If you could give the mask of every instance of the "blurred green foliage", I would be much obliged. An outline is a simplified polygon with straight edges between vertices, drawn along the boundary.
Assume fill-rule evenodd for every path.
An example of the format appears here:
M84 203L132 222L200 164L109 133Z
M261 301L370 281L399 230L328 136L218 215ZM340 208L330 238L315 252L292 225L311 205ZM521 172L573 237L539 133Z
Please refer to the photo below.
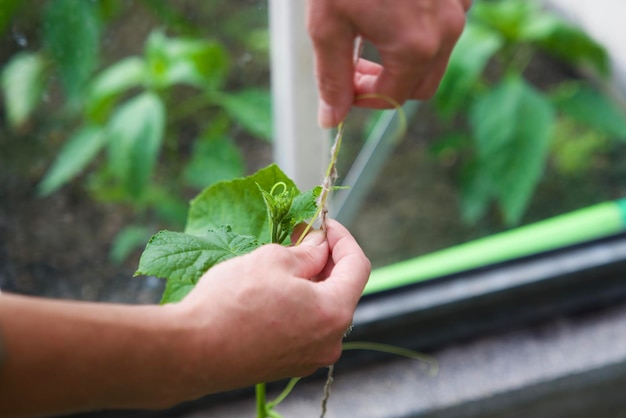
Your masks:
M40 39L35 43L41 47L15 52L2 67L2 88L7 122L16 137L36 128L28 124L35 118L46 118L62 129L65 140L37 188L41 197L50 195L80 175L92 196L103 201L128 205L134 209L138 223L121 232L112 250L113 259L120 261L133 249L133 244L143 244L153 231L144 225L147 212L171 226L181 226L185 220L187 207L186 196L217 181L243 175L245 170L242 154L234 141L233 132L241 130L258 139L271 140L271 103L267 84L232 82L233 66L230 49L246 49L258 55L267 55L267 28L263 25L266 15L261 9L250 15L249 7L232 13L232 19L217 20L209 30L183 13L185 3L169 1L50 0L38 4L34 19ZM142 7L158 24L144 41L143 53L115 59L107 65L101 64L111 59L102 55L107 32L132 7ZM3 1L0 16L0 30L7 30L11 19L34 12L20 3ZM246 21L255 36L254 42L240 30L234 39L233 22L236 18ZM53 109L46 105L44 98L60 96ZM180 139L190 131L195 132L195 137ZM216 6L200 4L194 7L211 9ZM268 65L264 58L258 65Z
M581 172L588 167L583 161L589 161L592 154L602 148L608 139L626 140L626 120L621 109L603 92L602 86L609 76L609 59L604 49L584 32L543 9L534 1L504 0L497 1L475 0L469 15L466 29L453 52L448 68L435 99L436 109L447 128L433 148L434 152L447 158L453 153L461 163L462 213L466 222L473 223L485 216L494 201L497 205L504 222L508 227L519 223L527 208L552 154L556 164L563 173ZM526 70L533 59L540 54L550 56L592 76L559 81L547 87L538 88L528 79ZM571 136L571 144L566 145L563 135ZM571 120L576 121L577 130L572 129ZM573 151L563 152L571 146Z

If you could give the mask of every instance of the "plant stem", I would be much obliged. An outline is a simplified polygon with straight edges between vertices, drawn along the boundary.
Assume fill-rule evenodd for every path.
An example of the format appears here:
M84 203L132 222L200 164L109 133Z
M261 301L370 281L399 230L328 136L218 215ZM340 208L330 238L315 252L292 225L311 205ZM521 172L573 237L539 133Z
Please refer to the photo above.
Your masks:
M266 391L266 383L260 383L255 385L256 396L257 418L267 418L267 414Z
M291 392L300 379L301 378L291 378L286 386L280 394L272 401L268 403L268 406L270 410L272 409L284 400Z

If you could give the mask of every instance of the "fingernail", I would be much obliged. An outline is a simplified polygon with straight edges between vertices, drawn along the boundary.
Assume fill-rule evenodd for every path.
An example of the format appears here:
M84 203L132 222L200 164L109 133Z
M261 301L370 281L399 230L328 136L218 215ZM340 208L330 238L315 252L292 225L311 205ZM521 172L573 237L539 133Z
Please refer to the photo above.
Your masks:
M303 240L301 244L304 245L316 246L322 244L325 240L325 235L323 231L317 230L315 230L308 233Z
M334 112L333 108L322 99L320 98L318 108L318 124L324 129L328 129L334 127L336 123L334 119Z

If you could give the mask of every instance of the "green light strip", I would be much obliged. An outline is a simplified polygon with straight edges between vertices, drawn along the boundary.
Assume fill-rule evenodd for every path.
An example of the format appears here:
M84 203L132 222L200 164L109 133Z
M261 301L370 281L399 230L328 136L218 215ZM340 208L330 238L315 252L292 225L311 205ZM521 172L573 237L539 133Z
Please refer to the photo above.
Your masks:
M462 271L562 247L617 233L626 228L626 198L616 201L605 202L509 231L500 233L470 242L376 269L372 273L364 294L370 294Z

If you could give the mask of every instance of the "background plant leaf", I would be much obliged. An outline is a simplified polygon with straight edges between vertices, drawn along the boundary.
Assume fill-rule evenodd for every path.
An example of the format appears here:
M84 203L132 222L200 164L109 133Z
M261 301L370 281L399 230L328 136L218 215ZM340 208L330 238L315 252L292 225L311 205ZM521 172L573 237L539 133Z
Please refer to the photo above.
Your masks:
M532 1L504 0L491 2L479 1L472 5L470 12L470 16L485 25L494 29L498 32L509 42L513 43L518 42L522 39L526 26L537 13L538 9L536 4Z
M471 91L479 82L486 66L492 56L503 46L504 42L498 33L482 25L469 22L468 23L452 54L445 74L435 97L438 110L445 116L449 116L456 112L463 109Z
M102 128L98 126L88 125L75 132L64 144L51 167L46 174L41 182L38 186L38 192L40 196L45 196L49 195L58 189L80 173L95 157L105 144L106 138L105 134Z
M540 178L548 153L554 119L554 111L550 102L520 77L508 77L492 90L477 100L470 113L470 118L478 155L477 178L488 183L490 194L497 199L503 212L506 225L513 225L519 221Z
M2 73L2 86L4 94L4 102L6 107L7 119L11 128L15 129L20 127L29 117L40 101L44 87L43 76L45 64L43 59L39 54L26 52L22 52L14 56L11 60L5 67Z
M155 93L145 92L120 106L113 115L107 128L107 135L109 139L109 167L122 183L129 194L135 196L140 196L146 188L157 160L164 134L165 112L164 106L161 100Z
M120 264L126 260L130 256L132 252L143 247L150 238L153 232L147 226L133 225L129 225L120 230L116 235L111 245L109 253L109 258L116 264Z
M23 0L2 0L0 3L1 4L0 11L0 34L3 34L12 20L14 16L21 6L24 4Z
M186 84L200 88L215 89L219 88L225 81L229 66L228 55L224 47L220 43L202 39L180 38L168 38L162 31L154 31L147 40L146 51L150 77L154 86L160 88L171 86L175 84Z
M621 109L607 98L596 90L588 86L568 83L563 85L556 91L552 93L553 102L557 109L575 120L616 138L622 140L626 140L626 116Z
M108 115L110 108L121 94L132 88L142 85L146 78L146 67L145 62L142 58L136 57L129 57L121 60L112 65L97 75L91 82L88 89L87 100L88 115L93 119L99 121L104 121Z
M233 120L250 133L262 139L270 141L272 137L272 114L271 97L269 91L258 89L248 89L233 93L223 93L217 96L216 102L233 118Z
M241 177L244 173L244 162L240 151L230 138L223 136L215 136L205 135L195 141L191 159L185 169L184 176L185 180L189 185L201 188L206 187L216 182Z
M52 57L58 68L60 78L70 103L75 106L81 101L83 90L89 77L98 65L99 42L100 30L99 11L96 2L80 0L57 0L48 2L44 12L43 39L47 54Z
M526 41L530 41L540 49L569 63L577 66L584 65L591 66L600 74L607 77L610 72L610 64L608 55L604 47L593 39L582 30L566 22L558 16L548 13L535 13L524 27L521 38Z

